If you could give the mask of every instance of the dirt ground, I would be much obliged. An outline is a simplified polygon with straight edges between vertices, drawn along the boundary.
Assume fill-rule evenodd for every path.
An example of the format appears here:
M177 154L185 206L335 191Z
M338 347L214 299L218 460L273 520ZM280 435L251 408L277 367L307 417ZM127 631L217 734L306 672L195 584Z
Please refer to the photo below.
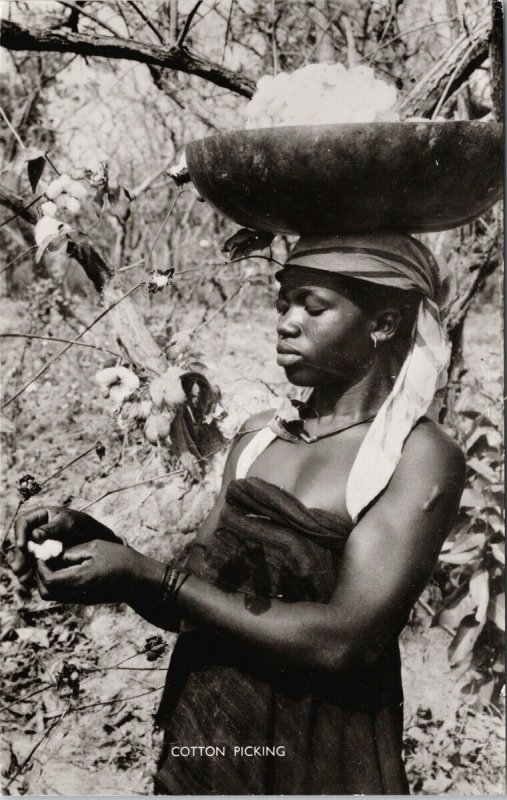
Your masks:
M97 607L49 610L42 600L14 595L10 578L3 576L4 607L11 617L4 617L2 655L5 664L3 722L5 768L10 777L38 743L29 765L4 791L14 794L59 795L118 795L149 794L159 740L151 725L175 637L151 627L127 608ZM431 628L425 612L419 609L402 636L407 768L414 794L487 795L504 793L504 724L497 715L469 711L461 690L466 678L450 669L447 660L448 635L439 628ZM7 471L3 500L9 514L17 503L15 480L26 471L43 478L84 449L108 423L106 406L93 387L92 376L100 363L94 350L73 350L19 403L16 421L16 441L8 441L3 460ZM276 402L272 392L284 392L283 374L274 364L273 328L275 312L252 312L210 325L202 339L203 360L213 372L229 414L224 427L230 434L249 414ZM93 504L89 511L145 552L165 559L186 543L210 506L219 484L221 455L202 486L188 488L180 478L151 483L111 495ZM109 491L161 473L156 454L134 439L110 432L105 457L100 463L94 454L50 484L44 494L30 502L67 502L79 509ZM491 341L497 346L500 323L499 313L491 313L489 337L472 316L467 342L479 367L491 353ZM23 343L18 341L2 355L2 369L8 385L19 380ZM78 674L67 685L80 684L69 711L70 694L42 686L63 672L65 665ZM25 331L28 324L19 304L3 301L4 328ZM25 354L25 378L55 349L38 341ZM192 323L182 315L181 328ZM474 338L474 323L481 334Z

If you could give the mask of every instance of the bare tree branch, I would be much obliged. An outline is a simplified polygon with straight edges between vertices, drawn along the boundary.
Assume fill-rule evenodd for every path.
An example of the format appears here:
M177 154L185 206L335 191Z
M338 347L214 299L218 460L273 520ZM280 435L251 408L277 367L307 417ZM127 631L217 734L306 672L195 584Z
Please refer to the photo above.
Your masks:
M255 82L247 77L192 53L183 46L164 47L149 43L127 40L112 36L101 36L94 34L83 34L64 31L23 27L9 20L3 20L2 25L2 45L9 50L24 50L40 52L54 52L75 53L79 55L136 61L148 65L179 71L200 77L214 84L247 98L251 97L255 89Z
M491 19L485 18L479 22L474 29L466 32L452 44L430 70L426 72L399 104L399 109L404 116L431 116L435 109L442 104L442 96L447 99L460 89L469 77L488 57L489 34L491 27Z

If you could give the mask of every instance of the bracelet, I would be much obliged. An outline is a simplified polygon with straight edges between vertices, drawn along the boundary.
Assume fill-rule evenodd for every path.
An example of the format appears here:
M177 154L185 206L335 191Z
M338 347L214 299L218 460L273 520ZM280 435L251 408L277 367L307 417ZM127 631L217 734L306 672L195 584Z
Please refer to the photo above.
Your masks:
M174 599L177 593L185 581L188 577L188 573L181 570L174 566L172 562L169 562L165 568L163 577L161 583L161 595L163 603L167 603Z

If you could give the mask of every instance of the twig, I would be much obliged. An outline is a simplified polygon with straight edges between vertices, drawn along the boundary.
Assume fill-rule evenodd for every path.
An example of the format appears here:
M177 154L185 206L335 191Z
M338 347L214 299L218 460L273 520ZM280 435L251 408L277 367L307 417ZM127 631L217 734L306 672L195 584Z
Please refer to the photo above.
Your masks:
M81 7L75 5L75 3L70 0L58 0L61 4L70 8L78 11L80 15L85 16L100 26L107 30L114 36L118 38L124 38L118 33L107 23L100 20L99 18L88 12Z
M419 598L417 602L434 620L436 614L429 604L420 598ZM452 637L456 636L456 631L450 627L439 622L437 624L447 633Z
M197 334L201 329L211 323L224 309L233 298L237 296L244 287L249 284L249 280L239 286L236 291L231 294L213 314L202 322L194 329L193 334Z
M174 155L170 155L163 163L154 173L150 175L135 188L130 193L131 199L135 200L159 177L161 176L174 161Z
M194 6L191 10L186 19L184 26L180 35L177 42L177 47L181 49L183 47L184 41L189 31L190 26L194 16L202 3L202 0L197 0Z
M91 708L120 703L146 696L163 689L164 685L152 688L148 691L132 696L108 700L98 702L75 707L71 708L69 711L73 713L79 711ZM48 719L52 719L53 717L49 715Z
M73 340L68 344L52 358L19 390L1 406L2 409L6 407L16 399L33 383L55 363L86 333L108 313L121 302L131 295L138 289L145 285L145 281L141 281L123 295L112 303L94 320Z
M52 341L62 343L76 344L76 346L95 349L96 350L107 353L117 358L124 358L121 354L93 344L75 341L57 337L46 336L13 332L9 332L5 333L0 333L0 338L21 338L48 341Z
M128 5L130 5L143 20L145 23L152 31L154 33L161 44L164 44L164 40L160 33L151 21L137 5L133 0L128 0Z
M24 702L41 693L52 687L52 684L48 684L44 686L29 694L19 698L15 700L11 703L1 708L0 709L0 714L8 710L15 705Z
M14 512L14 513L9 522L1 543L0 547L4 552L4 546L13 524L15 521L20 509L23 504L23 500L20 500Z
M473 49L472 46L467 49L462 57L457 63L455 68L452 72L448 81L434 109L431 119L435 119L447 98L450 89L459 71L468 58Z
M238 262L249 259L256 258L271 262L283 268L284 264L275 259L270 256L258 255L247 255L223 262L208 262L202 263L197 267L188 269L174 273L174 277L178 277L190 273L198 271L206 267L210 267L217 268L230 266Z
M176 196L165 217L161 226L157 233L149 251L148 255L146 259L146 269L150 262L152 254L159 238L177 202L180 197L184 192L189 191L189 189L182 189Z
M37 249L38 245L34 245L23 252L17 256L5 265L0 269L0 275L4 272L15 263L29 253L36 249Z
M33 756L36 751L45 740L49 737L52 732L68 713L70 709L66 709L47 730L41 738L35 745L10 779L4 788L7 789L18 776L25 768Z
M120 268L116 271L119 273L126 271L127 271L143 264L145 260L144 258L138 260L138 261Z
M224 39L224 43L222 55L222 63L224 62L225 56L231 24L233 7L236 0L231 0L230 5L227 21L226 30Z
M370 66L380 48L394 17L396 9L396 3L392 1L390 10L379 41L375 50L369 59Z
M44 154L45 159L56 174L58 176L61 174L50 158L47 152Z
M93 500L78 510L85 511L92 506L109 496L117 493L148 484L149 483L156 482L175 475L188 472L187 468L183 467L161 475L131 484L113 489L107 491L97 498ZM197 459L198 462L206 461L229 445L228 441L207 456Z
M33 200L27 205L22 208L10 217L0 223L0 228L4 226L16 218L21 214L26 211L43 198L44 195L40 195Z
M342 28L347 42L347 57L349 69L355 66L357 62L357 52L352 27L349 19L346 14L342 14L339 20L339 24Z
M23 150L25 146L20 137L5 113L2 107L0 105L0 113L11 132Z
M372 57L372 60L376 56L379 51L387 47L407 35L428 28L437 26L441 24L448 23L460 19L459 15L452 17L447 17L444 19L435 21L431 21L403 31L377 47Z
M117 419L113 418L95 440L91 446L68 462L47 478L41 483L41 489L45 487L49 482L60 475L78 461L90 454L91 452L95 452L95 448L102 438L110 429L116 420Z

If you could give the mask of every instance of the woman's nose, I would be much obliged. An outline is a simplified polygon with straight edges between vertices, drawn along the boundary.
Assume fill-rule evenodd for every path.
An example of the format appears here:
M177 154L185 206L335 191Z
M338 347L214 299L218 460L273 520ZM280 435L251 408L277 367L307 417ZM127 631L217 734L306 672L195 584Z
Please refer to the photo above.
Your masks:
M277 333L279 336L292 337L298 336L301 331L301 325L297 315L297 311L294 309L289 309L286 313L280 316L276 328Z

